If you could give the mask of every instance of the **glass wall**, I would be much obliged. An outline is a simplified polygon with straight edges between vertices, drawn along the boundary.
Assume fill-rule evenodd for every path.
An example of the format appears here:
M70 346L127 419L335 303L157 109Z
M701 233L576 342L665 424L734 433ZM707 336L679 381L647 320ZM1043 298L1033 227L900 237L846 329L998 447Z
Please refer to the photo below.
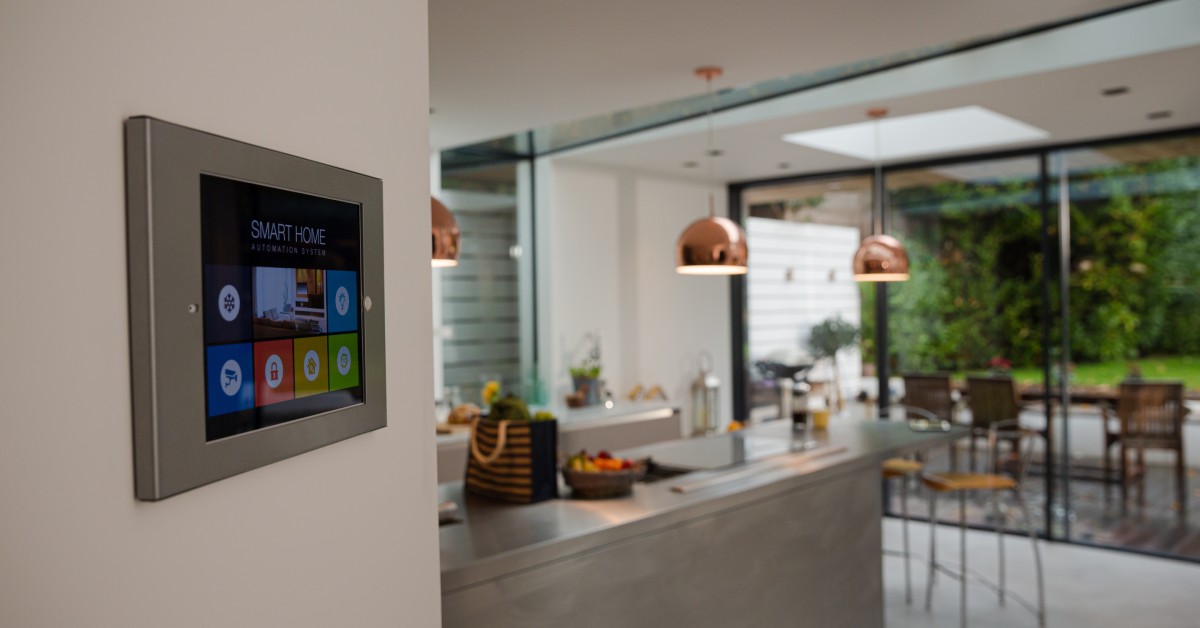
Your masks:
M1200 558L1200 486L1194 470L1200 431L1193 414L1179 415L1153 393L1164 382L1182 383L1184 412L1200 398L1200 219L1200 135L1185 135L1167 139L1098 145L1052 153L1050 180L1053 199L1058 200L1065 174L1070 214L1066 272L1068 359L1063 367L1072 399L1067 409L1070 444L1063 473L1068 481L1063 510L1066 534L1074 540ZM1122 444L1128 460L1122 482ZM1180 431L1169 425L1178 419Z
M891 232L906 245L910 261L910 280L889 286L889 354L894 374L937 371L958 374L985 371L1004 360L1023 380L1040 382L1043 354L1041 326L1043 259L1041 248L1042 219L1039 198L1039 161L1036 156L891 171L886 180L891 218Z
M777 249L798 250L803 244L775 245L761 230L761 222L829 225L870 233L870 173L738 186L754 262L747 283L744 308L734 325L745 325L747 405L766 417L773 398L759 362L803 344L814 323L809 312L831 301L845 319L858 315L860 392L869 391L876 348L889 368L892 399L905 404L904 374L944 374L952 380L954 420L970 425L975 417L969 378L1010 379L1015 411L1022 425L1036 432L1029 464L1006 469L1025 473L1022 492L1040 533L1052 538L1200 560L1200 483L1196 453L1200 447L1200 303L1200 130L1144 138L884 168L888 232L902 240L910 256L910 281L888 285L887 306L879 315L888 332L886 346L874 347L874 290L858 290L858 299L842 302L842 291L818 285L809 293L783 298L792 265ZM971 501L967 510L970 525L1018 530L1023 524L1015 507L995 513L986 501ZM967 439L956 447L928 453L927 469L963 468L972 463ZM832 212L822 186L848 182L861 193L845 213ZM921 517L928 501L919 491L910 497L909 512ZM830 251L827 256L848 273L849 255ZM975 465L982 469L987 454L980 440ZM957 507L939 517L958 523ZM898 495L892 494L889 509L899 511Z
M894 398L904 403L915 397L906 391L904 375L948 375L954 383L953 421L968 424L975 422L973 411L989 412L970 403L970 376L1012 376L1011 392L1042 384L1047 357L1043 235L1040 158L1035 155L889 170L886 177L891 233L904 243L910 259L910 281L889 285L888 321L889 333L888 357L893 375ZM932 469L952 468L981 470L988 464L984 439L979 438L973 448L964 440L955 451L932 451L927 462ZM1044 521L1050 480L1040 472L1027 480L1027 502L1040 523ZM1018 410L1022 425L1043 431L1048 424L1044 405L1032 400ZM993 526L995 517L987 502L973 502L967 510L970 523ZM1015 508L1009 514L1009 527L1019 530L1024 523ZM1044 467L1045 439L1029 445L1038 449L1037 463ZM941 517L957 522L955 508ZM915 512L922 512L926 503L909 504Z
M458 266L434 270L435 332L435 367L443 380L435 396L444 409L462 402L481 403L481 391L488 381L498 381L502 390L515 392L536 401L538 390L532 390L533 301L531 235L527 165L524 161L461 163L444 160L440 198L454 214L461 232L461 249Z
M779 418L786 380L808 382L811 394L832 400L834 404L854 403L864 390L874 397L873 306L873 291L866 291L853 281L851 263L860 240L871 231L871 178L867 176L810 179L751 190L742 198L748 245L753 252L746 280L747 301L746 382L751 417L757 420Z

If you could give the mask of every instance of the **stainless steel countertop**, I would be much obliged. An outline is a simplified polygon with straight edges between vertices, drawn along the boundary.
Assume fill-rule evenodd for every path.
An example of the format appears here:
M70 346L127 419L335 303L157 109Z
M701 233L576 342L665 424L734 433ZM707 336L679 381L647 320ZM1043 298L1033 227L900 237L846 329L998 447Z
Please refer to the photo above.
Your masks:
M570 409L557 409L560 432L568 432L598 425L610 426L626 423L667 418L678 412L678 405L660 401L639 401L637 402L620 402L610 409L600 405ZM467 443L468 435L464 430L450 434L438 434L437 439L438 446L460 445ZM536 407L530 409L536 411Z
M731 470L701 471L654 483L636 485L633 494L624 498L592 501L564 498L531 505L511 505L463 494L460 481L439 486L439 501L457 501L463 522L440 527L442 590L444 594L566 556L590 550L722 510L765 499L834 477L877 465L886 458L947 443L966 434L962 427L948 433L920 433L912 431L904 421L884 422L837 417L823 433L792 432L790 422L776 422L744 429L745 435L787 441L798 451L806 441L815 440L825 447L846 448L841 452L805 461L803 453L787 454L738 466L731 481L681 494L671 490L671 486L719 476ZM637 454L653 454L654 445L637 449Z

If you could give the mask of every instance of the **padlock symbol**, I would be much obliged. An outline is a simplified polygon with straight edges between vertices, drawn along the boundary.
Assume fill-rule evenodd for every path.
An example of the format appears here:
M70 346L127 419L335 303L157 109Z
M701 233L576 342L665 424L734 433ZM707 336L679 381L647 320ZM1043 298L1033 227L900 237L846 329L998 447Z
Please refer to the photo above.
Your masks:
M269 377L271 381L277 381L279 378L279 370L278 363L272 362L270 368Z

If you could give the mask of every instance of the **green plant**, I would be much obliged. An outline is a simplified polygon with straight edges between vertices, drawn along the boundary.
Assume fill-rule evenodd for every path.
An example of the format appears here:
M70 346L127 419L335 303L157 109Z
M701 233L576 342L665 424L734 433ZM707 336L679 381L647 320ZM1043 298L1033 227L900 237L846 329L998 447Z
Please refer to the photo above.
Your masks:
M1047 344L1051 351L1062 345L1057 261L1057 218L1051 208L1047 228L1051 248L1043 253L1043 219L1036 175L997 180L953 181L891 189L890 198L910 259L910 281L889 286L890 346L899 371L941 370L955 372L983 370L993 355L1011 359L1014 369L1041 368ZM1200 188L1200 157L1193 155L1141 163L1084 169L1071 172L1071 265L1069 275L1069 340L1074 361L1119 364L1146 355L1170 356L1200 353L1200 272L1200 212L1196 211L1196 190ZM874 348L869 337L864 340L864 357ZM1047 272L1052 283L1045 291Z
M852 346L858 341L859 331L857 327L838 316L823 321L811 329L808 344L813 355L818 358L832 358L836 360L836 354L841 350Z
M508 395L496 401L491 407L488 418L492 420L527 421L532 420L527 406L524 401L512 395Z
M859 331L857 327L838 316L823 321L811 329L808 342L811 351L815 357L831 359L833 369L834 394L839 410L843 403L840 382L840 372L837 361L837 353L858 343Z
M581 366L573 367L569 368L570 375L574 378L587 379L594 379L598 378L601 372L601 367L598 365L583 365Z

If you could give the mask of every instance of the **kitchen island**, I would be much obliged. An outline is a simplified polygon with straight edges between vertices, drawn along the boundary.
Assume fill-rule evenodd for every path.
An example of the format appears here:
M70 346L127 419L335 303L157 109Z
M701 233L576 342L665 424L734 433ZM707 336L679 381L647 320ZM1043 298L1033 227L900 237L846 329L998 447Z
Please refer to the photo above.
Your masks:
M821 433L794 432L788 422L776 422L721 436L651 445L621 453L659 457L704 469L636 487L629 497L594 501L559 499L532 505L509 505L463 495L460 482L442 484L439 498L458 502L463 521L440 529L444 627L522 626L819 626L882 627L881 536L882 497L879 464L884 459L950 442L966 432L916 433L904 423L853 420L842 417Z

